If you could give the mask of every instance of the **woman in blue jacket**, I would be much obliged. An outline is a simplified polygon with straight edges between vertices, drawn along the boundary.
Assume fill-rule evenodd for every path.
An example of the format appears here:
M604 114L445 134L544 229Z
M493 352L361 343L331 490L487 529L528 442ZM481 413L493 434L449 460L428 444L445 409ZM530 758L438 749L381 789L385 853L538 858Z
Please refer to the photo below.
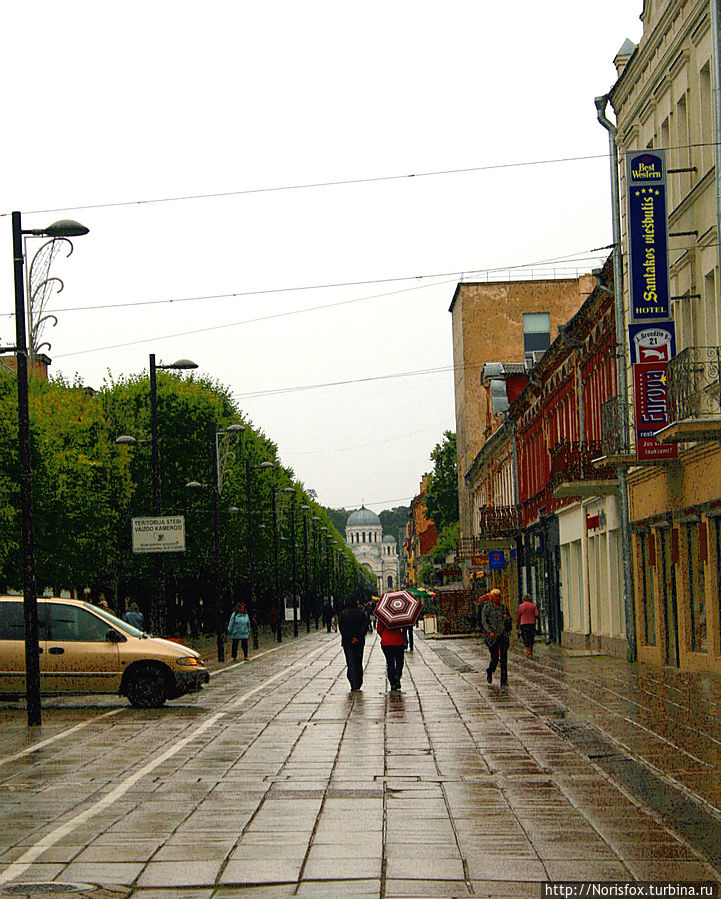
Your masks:
M238 644L241 644L245 661L247 661L248 655L248 640L250 633L250 619L246 612L244 603L238 601L235 605L228 624L228 632L232 640L231 647L231 655L233 659L237 659Z

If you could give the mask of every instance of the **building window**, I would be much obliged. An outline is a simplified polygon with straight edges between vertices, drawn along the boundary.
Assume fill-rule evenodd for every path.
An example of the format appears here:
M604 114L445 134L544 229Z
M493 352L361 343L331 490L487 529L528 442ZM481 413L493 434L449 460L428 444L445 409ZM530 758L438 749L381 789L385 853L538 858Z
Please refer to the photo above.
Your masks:
M706 540L706 528L705 523L693 523L686 528L687 539L688 584L691 619L691 650L698 652L708 652L708 635L706 609L705 580Z
M546 312L540 313L523 313L523 325L524 357L535 352L542 353L550 347L550 313Z
M655 541L655 534L651 532L646 534L638 534L638 541L642 596L643 632L643 641L645 645L656 646L655 611L655 568L656 564Z

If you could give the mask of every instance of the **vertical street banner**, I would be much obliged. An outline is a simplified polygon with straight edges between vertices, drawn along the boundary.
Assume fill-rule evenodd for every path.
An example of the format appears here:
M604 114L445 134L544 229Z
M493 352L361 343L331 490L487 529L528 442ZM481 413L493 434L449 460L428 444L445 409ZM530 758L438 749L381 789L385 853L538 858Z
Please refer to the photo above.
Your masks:
M661 150L626 152L627 219L629 244L630 298L631 320L664 320L670 317L668 258L668 229L666 199L666 166L665 151Z
M661 444L656 440L655 433L669 424L666 371L666 361L661 360L635 363L632 367L634 383L636 442L637 460L642 461L652 461L677 458L679 446L675 443Z

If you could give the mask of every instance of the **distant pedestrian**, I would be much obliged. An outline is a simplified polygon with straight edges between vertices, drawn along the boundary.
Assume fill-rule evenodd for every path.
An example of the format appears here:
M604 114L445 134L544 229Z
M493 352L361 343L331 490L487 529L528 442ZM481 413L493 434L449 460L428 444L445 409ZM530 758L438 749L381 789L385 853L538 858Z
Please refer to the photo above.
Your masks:
M347 675L352 692L360 691L363 681L363 657L365 638L368 625L368 619L364 610L358 607L355 598L351 597L346 608L342 610L338 616L338 625L341 636L341 644L345 654L347 669Z
M99 598L97 602L97 606L106 612L111 613L112 615L112 611L103 593L101 593Z
M323 615L323 622L325 626L328 633L330 633L332 625L333 617L333 609L332 605L330 601L326 601L323 606L322 617Z
M490 653L490 663L486 670L487 682L492 683L493 674L500 661L501 673L500 686L507 686L507 653L509 642L509 634L512 628L512 621L508 607L501 602L501 591L495 588L490 591L489 598L482 606L482 623L485 641Z
M517 610L516 623L518 629L521 635L525 648L527 657L532 658L536 628L536 623L540 616L538 608L529 594L523 596L522 601Z
M406 650L413 651L414 649L414 641L413 626L404 629L404 647Z
M376 627L381 640L381 647L386 659L388 679L392 690L400 690L401 680L404 662L404 637L402 628L388 628L379 618Z
M123 617L123 620L140 630L144 630L144 616L139 610L137 603L131 602Z
M228 625L228 633L231 638L231 655L232 659L237 659L238 647L240 642L245 662L248 658L248 640L250 633L250 620L243 602L237 602L230 617Z

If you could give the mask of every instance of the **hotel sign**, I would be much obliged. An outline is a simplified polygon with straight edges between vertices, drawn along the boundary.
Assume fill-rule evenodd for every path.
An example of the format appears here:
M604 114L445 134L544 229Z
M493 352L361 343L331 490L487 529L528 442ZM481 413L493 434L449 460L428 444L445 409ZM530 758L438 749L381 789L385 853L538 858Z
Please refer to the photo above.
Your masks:
M666 169L665 150L646 150L626 153L627 213L629 244L631 320L664 320L670 317L669 292L667 211L666 206Z

